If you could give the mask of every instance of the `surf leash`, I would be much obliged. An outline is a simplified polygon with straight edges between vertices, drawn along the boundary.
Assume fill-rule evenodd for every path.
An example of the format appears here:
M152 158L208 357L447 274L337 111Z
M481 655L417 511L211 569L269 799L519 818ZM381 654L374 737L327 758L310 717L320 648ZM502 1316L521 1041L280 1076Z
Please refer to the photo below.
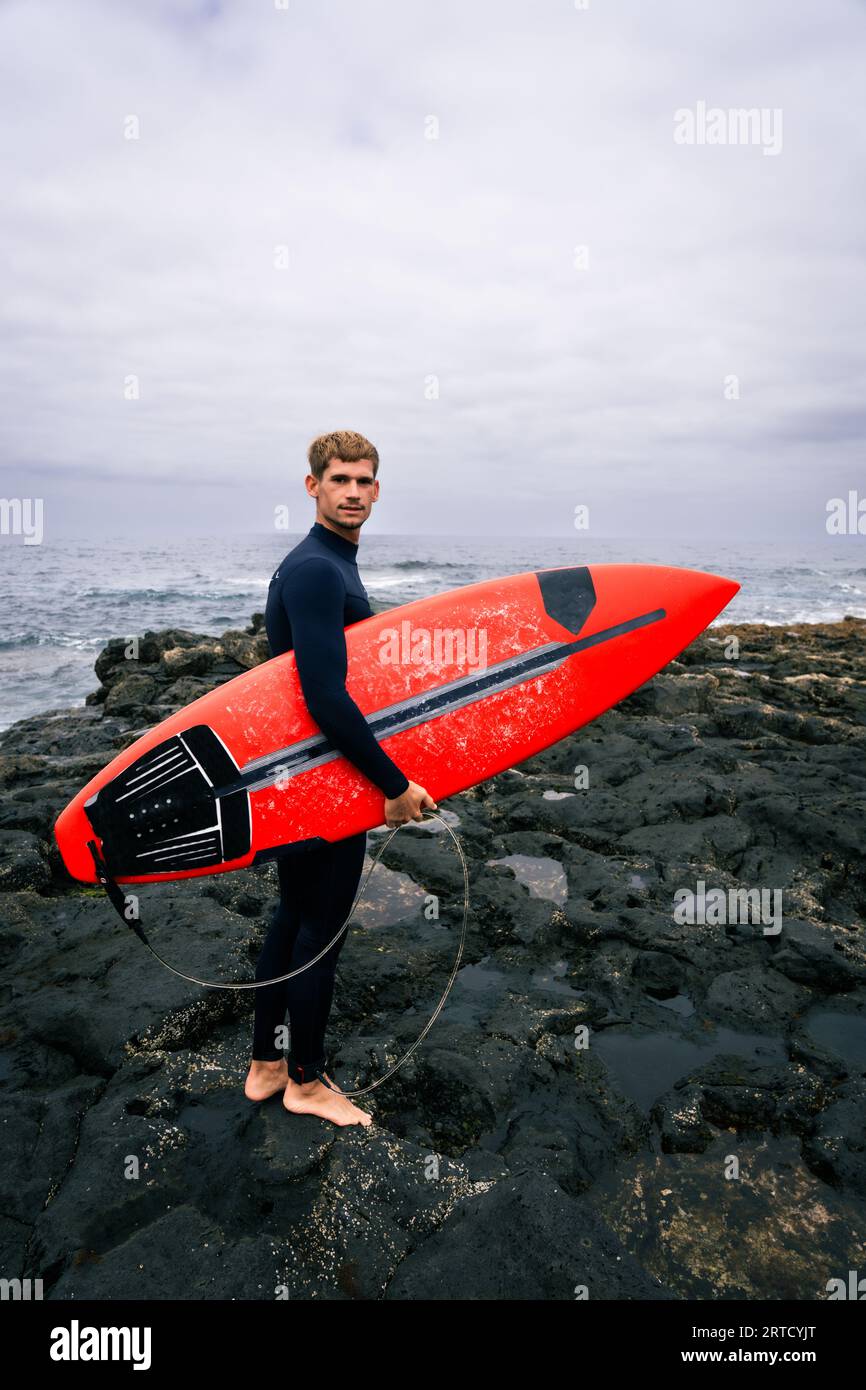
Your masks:
M237 991L262 988L289 980L309 969L327 954L345 932L363 898L371 874L394 835L407 824L418 824L413 821L394 827L384 840L372 861L366 875L360 884L348 916L332 939L318 954L305 964L283 975L266 980L234 983L209 981L192 976L177 969L162 957L149 941L139 920L127 916L127 900L120 885L110 875L94 839L88 841L98 879L124 923L132 929L151 953L164 967L183 980L205 988ZM377 1088L397 1072L416 1051L443 1009L459 969L465 942L469 904L469 882L467 862L459 839L441 815L425 807L422 817L439 820L452 839L461 862L464 882L464 903L459 942L452 970L439 1002L422 1030L407 1051L380 1077L368 1086L353 1091L341 1091L331 1085L317 1068L316 1077L334 1093L348 1097L362 1096Z

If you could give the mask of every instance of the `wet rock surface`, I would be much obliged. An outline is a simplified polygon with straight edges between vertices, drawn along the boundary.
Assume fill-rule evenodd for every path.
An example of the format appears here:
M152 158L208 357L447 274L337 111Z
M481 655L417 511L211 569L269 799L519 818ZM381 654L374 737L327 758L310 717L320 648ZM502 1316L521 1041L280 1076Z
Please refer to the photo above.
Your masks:
M177 629L143 634L134 660L125 638L110 642L95 663L99 686L83 707L22 720L0 736L0 1083L1 1087L0 1273L42 1279L47 1298L303 1299L816 1299L866 1262L866 739L865 624L715 627L613 712L514 769L443 804L470 862L471 903L464 963L442 1015L406 1067L360 1103L375 1117L369 1129L345 1129L244 1099L253 997L195 989L159 967L118 919L102 891L69 880L52 839L52 822L80 787L154 722L267 657L260 613L248 629L215 639ZM450 840L436 823L400 830L375 870L341 958L329 1038L336 1078L345 1089L369 1084L416 1039L451 971L462 913L462 871ZM249 978L278 892L274 865L231 875L141 887L142 917L157 950L187 972L225 980ZM425 916L427 894L438 896L439 918Z

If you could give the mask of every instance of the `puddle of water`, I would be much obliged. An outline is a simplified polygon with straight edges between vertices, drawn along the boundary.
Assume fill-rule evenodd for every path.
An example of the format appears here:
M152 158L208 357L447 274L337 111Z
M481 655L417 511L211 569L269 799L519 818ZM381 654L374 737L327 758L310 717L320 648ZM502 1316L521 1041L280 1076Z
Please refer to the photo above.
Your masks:
M466 989L474 991L495 989L499 987L504 977L503 972L494 968L488 968L483 962L471 964L462 967L457 973L454 988Z
M559 862L551 858L527 856L519 854L485 862L490 866L497 864L505 864L512 868L518 882L527 887L531 896L550 900L562 906L568 899L567 875Z
M564 792L553 790L545 790L542 794L542 799L557 800L575 796L576 792Z
M814 1175L802 1160L798 1136L751 1138L739 1134L734 1145L743 1181L726 1179L726 1157L731 1151L731 1134L723 1133L701 1154L640 1154L601 1175L593 1188L593 1204L617 1232L628 1250L681 1300L737 1300L774 1303L827 1300L829 1279L848 1280L850 1269L863 1271L866 1227L861 1200L854 1194L838 1193Z
M485 958L480 963L465 965L458 973L442 1014L448 1021L475 1027L491 1014L502 999L505 974L500 970L485 966Z
M716 1028L703 1046L688 1039L644 1031L629 1027L613 1026L590 1034L590 1044L604 1061L619 1089L647 1113L656 1099L667 1091L681 1078L716 1055L728 1053L769 1062L786 1060L785 1044L781 1040L757 1034L742 1033L722 1027Z
M820 1045L827 1048L847 1064L850 1070L857 1073L866 1071L866 1019L863 1015L825 1009L819 1009L809 1014L805 1020L805 1030Z
M650 880L644 875L637 873L632 873L629 878L629 886L637 888L646 888L650 886Z
M575 989L562 978L568 969L567 961L556 961L551 966L534 972L531 978L532 986L536 989L541 989L573 998L584 997L585 991Z
M571 998L584 998L585 991L575 989L564 981L558 980L542 972L538 972L532 976L532 984L535 989L542 990Z
M688 1017L695 1013L695 1007L687 995L677 995L667 999L661 999L653 998L652 1002L662 1007L667 1008L684 1017Z
M380 859L371 875L362 899L352 919L353 923L366 928L389 925L416 916L425 903L426 895L425 890L415 883L408 874L390 869ZM368 871L373 858L365 854L362 872L362 880Z

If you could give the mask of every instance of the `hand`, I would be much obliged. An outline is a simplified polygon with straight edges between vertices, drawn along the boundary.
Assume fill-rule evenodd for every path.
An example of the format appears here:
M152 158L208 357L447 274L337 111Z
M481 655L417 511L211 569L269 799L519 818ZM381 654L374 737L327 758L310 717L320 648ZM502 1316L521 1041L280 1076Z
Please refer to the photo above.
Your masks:
M389 829L405 824L412 820L419 822L423 822L422 808L438 810L438 806L424 787L410 780L409 787L397 798L385 798L385 822Z

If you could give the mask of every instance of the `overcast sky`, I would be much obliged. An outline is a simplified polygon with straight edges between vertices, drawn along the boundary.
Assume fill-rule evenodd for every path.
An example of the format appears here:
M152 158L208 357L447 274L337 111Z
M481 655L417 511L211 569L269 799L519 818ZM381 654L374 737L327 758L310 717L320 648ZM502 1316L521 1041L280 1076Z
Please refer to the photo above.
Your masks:
M296 531L313 520L303 484L306 445L315 434L344 426L365 432L380 449L382 493L372 531L572 534L574 506L588 503L594 534L803 540L823 535L826 498L866 488L864 441L864 73L866 6L851 0L792 5L789 0L588 0L350 0L141 0L6 2L0 9L0 142L3 170L0 442L3 496L44 497L45 536L110 532L131 538L271 529L275 505L288 504ZM780 111L775 143L678 144L674 114L700 106ZM725 398L731 376L740 398Z

